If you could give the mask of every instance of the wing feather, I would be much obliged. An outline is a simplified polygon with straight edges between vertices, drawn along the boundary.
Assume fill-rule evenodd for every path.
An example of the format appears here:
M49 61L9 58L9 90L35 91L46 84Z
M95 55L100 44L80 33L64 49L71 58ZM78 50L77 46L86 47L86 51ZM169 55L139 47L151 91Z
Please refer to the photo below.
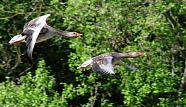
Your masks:
M50 17L50 14L46 14L48 15L44 15L32 20L27 24L25 24L23 33L27 34L27 52L28 56L32 59L32 54L37 38L42 29L46 24L46 20L49 15ZM29 32L30 33L25 33L25 32Z
M77 69L81 69L86 67L92 64L94 62L92 61L94 60L90 59L86 61L78 67L77 68Z
M93 71L94 71L105 74L114 74L112 62L113 58L112 56L104 56L106 57L99 58L99 60L96 59L93 64L92 67Z
M34 46L35 46L36 40L39 34L40 30L39 29L35 30L34 30L31 36L30 34L27 38L27 52L28 56L32 59L32 54Z

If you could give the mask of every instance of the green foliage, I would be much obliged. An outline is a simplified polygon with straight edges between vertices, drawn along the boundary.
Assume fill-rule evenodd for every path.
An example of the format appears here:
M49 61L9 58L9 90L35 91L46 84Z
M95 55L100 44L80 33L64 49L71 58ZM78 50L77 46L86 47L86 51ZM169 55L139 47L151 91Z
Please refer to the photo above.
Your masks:
M184 1L163 1L159 0L155 1L145 0L110 0L65 0L65 3L60 0L44 0L38 1L30 0L16 1L4 0L0 2L0 20L1 24L0 29L0 78L1 82L0 89L0 106L67 106L81 106L85 107L96 106L110 107L121 106L179 106L186 104L185 86L186 83L184 75L185 70L186 34L186 16L186 5ZM82 38L72 39L57 37L35 46L33 56L35 56L31 65L24 53L26 48L24 44L17 46L9 46L8 42L12 36L21 32L24 23L36 17L48 13L52 14L49 18L49 25L53 26L59 29L70 31L76 31L84 34ZM140 66L140 70L135 71L119 66L115 66L116 75L102 75L95 73L89 68L82 71L75 69L84 61L92 57L106 52L115 51L140 51L145 51L145 56L140 58L130 59L124 59L124 63ZM33 72L24 73L29 70ZM9 78L7 82L5 77ZM40 61L40 58L45 59ZM39 60L38 65L36 64Z
M47 73L49 73L45 65L45 64L44 60L40 60L42 61L39 61L37 71L36 69L36 74L33 76L30 71L27 75L21 77L21 78L17 84L14 83L8 80L4 83L1 83L0 90L1 88L0 97L0 105L3 106L15 106L15 105L20 107L31 106L58 106L62 105L62 104L60 100L59 94L57 93L53 90L54 82L54 78Z

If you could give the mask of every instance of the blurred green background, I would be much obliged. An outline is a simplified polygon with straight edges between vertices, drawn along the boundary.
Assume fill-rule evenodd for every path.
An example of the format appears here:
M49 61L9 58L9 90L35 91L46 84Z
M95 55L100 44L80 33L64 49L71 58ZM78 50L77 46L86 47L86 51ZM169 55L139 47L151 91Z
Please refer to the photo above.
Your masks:
M0 88L0 106L11 107L58 107L116 107L155 106L161 106L165 107L170 106L186 106L186 16L186 2L183 0L176 1L176 0L119 0L2 0L0 3ZM83 33L83 38L70 38L56 37L44 42L36 44L34 50L32 63L29 61L26 52L26 46L24 43L20 45L14 46L9 45L8 42L13 36L18 34L22 31L24 24L32 19L45 14L52 14L48 19L48 24L56 28L67 31L74 31ZM86 69L82 71L75 69L82 63L93 56L112 51L122 52L129 51L144 51L146 56L133 59L123 59L125 63L141 67L141 69L136 71L131 70L122 66L115 66L116 75L101 75L94 72L90 69Z

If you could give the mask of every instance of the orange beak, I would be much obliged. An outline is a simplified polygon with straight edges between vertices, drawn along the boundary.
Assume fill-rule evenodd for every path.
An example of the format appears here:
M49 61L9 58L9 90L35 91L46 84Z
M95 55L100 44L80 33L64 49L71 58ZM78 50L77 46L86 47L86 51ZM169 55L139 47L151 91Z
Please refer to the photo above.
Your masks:
M142 50L140 53L139 51L139 56L144 56L144 52Z
M80 33L76 33L76 37L81 38L82 34Z

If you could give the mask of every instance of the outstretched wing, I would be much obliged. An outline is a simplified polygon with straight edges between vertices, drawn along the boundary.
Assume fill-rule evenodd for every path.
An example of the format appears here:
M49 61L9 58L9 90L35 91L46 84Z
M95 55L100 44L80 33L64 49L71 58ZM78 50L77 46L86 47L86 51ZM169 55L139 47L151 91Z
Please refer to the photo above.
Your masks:
M27 24L24 26L24 29L23 34L25 33L26 36L27 34L27 52L28 56L32 59L32 55L33 49L35 45L37 38L41 30L46 24L46 20L49 15L50 17L50 14L46 14L48 15L44 15L32 20Z
M36 30L31 30L32 34L28 34L27 41L27 52L28 56L32 59L32 55L33 49L35 45L36 40L40 31Z
M95 58L92 66L93 71L94 71L105 74L114 74L112 61L113 59L113 57L111 56L103 56L105 57L101 57Z
M94 62L92 61L94 60L90 59L86 61L78 67L77 68L77 69L81 69L85 68L89 66Z
M25 23L24 28L23 26L23 30L27 28L29 23Z

